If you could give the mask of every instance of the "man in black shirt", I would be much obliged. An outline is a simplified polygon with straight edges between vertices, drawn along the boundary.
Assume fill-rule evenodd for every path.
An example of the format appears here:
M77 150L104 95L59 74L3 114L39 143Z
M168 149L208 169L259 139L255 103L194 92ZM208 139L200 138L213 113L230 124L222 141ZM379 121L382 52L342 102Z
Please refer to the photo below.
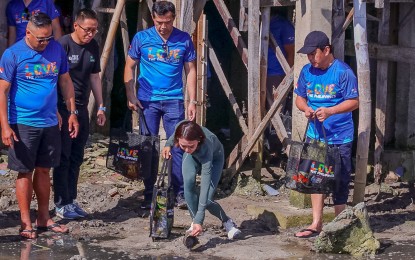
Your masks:
M74 32L64 36L59 40L67 55L69 64L69 73L74 84L75 94L75 99L78 110L78 120L80 125L78 137L72 139L68 133L68 127L65 125L69 114L64 103L61 93L59 93L58 106L58 110L63 120L61 131L62 148L60 165L54 169L53 175L54 183L54 193L55 211L58 216L65 219L74 219L87 216L87 214L79 205L76 201L77 193L77 183L79 175L80 167L83 161L84 154L84 150L89 134L89 124L88 103L91 90L95 98L98 107L97 116L97 125L103 126L106 120L102 94L102 86L99 74L100 70L99 55L99 47L97 43L93 38L97 32L98 22L95 11L87 9L81 9L77 14L74 23Z

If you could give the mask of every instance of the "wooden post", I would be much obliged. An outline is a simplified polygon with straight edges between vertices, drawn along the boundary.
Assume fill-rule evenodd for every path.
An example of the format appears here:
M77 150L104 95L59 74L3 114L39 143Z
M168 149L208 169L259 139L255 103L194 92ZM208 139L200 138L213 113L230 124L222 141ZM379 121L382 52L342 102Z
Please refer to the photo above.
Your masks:
M201 125L206 125L206 105L207 81L207 74L208 58L207 51L208 47L207 26L207 21L205 15L201 15L198 23L196 32L197 44L196 48L197 50L197 99L198 103L197 107L196 122Z
M260 62L259 57L260 49L258 38L259 40L259 2L255 0L248 0L248 44L249 48L248 53L248 121L248 139L251 139L254 133L256 126L261 122L261 110L257 108L261 108L260 95L260 77L259 79L260 71ZM261 149L262 143L260 140L257 145L253 150L251 158L255 165L253 172L253 177L258 180L260 179L260 172L262 165Z
M355 174L353 201L354 204L364 201L367 173L367 167L369 147L371 124L371 108L370 73L366 24L366 3L362 0L354 0L353 3L355 12L354 17L354 32L355 46L357 65L357 71L359 91L359 114L358 137L356 157L356 176Z
M99 74L100 78L102 79L105 72L108 60L110 56L115 37L118 26L120 21L120 17L123 9L125 5L125 0L118 0L115 9L111 22L106 39L100 61L101 68L101 72ZM95 111L95 99L92 92L91 93L89 99L88 109L89 113L89 118L91 119L93 114ZM112 85L108 85L107 93L111 93Z
M386 125L387 102L388 84L388 61L384 60L377 60L376 93L376 108L375 112L376 128L375 134L376 142L375 140L374 163L374 171L375 183L380 184L382 176L382 157L384 149L384 140ZM389 30L390 8L389 0L384 0L383 5L381 20L379 24L378 37L378 43L382 45L389 45Z
M334 54L335 58L336 58L343 61L344 59L344 45L345 35L342 30L340 32L336 32L339 27L341 30L345 21L345 4L344 0L333 0L333 29L334 33L332 39L332 45L334 49ZM337 36L336 33L340 33Z
M233 150L227 163L227 168L223 174L223 182L229 182L233 177L237 173L250 152L262 134L266 126L277 111L280 106L287 96L291 88L293 80L293 70L292 68L278 87L277 90L278 95L271 107L267 112L262 121L258 125L255 130L251 138L248 141L245 135L244 135L241 141L235 149Z
M127 18L126 15L125 7L124 7L121 14L120 19L120 24L122 37L124 54L124 58L127 58L128 54L129 47L130 43L128 32Z

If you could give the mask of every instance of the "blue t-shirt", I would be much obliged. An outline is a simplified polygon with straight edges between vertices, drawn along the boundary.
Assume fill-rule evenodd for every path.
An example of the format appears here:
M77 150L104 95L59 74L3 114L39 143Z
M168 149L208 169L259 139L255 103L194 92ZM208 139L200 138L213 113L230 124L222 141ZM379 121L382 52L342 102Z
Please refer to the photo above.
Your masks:
M325 70L315 68L309 64L305 65L301 72L294 92L298 95L307 99L307 104L314 110L320 107L331 107L339 104L346 100L358 97L358 86L357 79L350 67L342 61L335 59L330 67ZM329 144L341 144L348 143L353 141L354 128L352 116L351 112L332 115L327 118L323 123L327 139ZM316 126L312 120L307 131L307 137L324 141L324 137L321 123L316 119Z
M57 87L58 75L63 74L68 72L68 64L66 55L64 50L58 42L51 40L44 51L40 52L34 50L29 47L24 39L17 42L5 51L0 61L0 78L11 83L9 94L8 118L10 124L22 124L35 127L48 127L56 125L58 123L56 114L57 110Z
M146 30L138 32L133 38L128 55L133 59L140 62L138 79L139 87L137 96L139 100L148 101L156 101L172 99L183 99L183 82L182 75L183 67L185 62L190 62L196 59L196 53L191 39L189 34L178 29L174 28L166 43L167 45L163 48L163 41L154 26Z
M291 22L286 19L282 17L276 16L271 19L270 24L270 32L274 37L284 56L286 56L286 52L284 48L284 45L294 44L295 40L295 33L294 28ZM270 41L269 45L268 54L268 62L267 75L285 75L285 73L275 54L275 49Z
M16 27L16 42L22 39L25 35L27 24L29 19L28 14L31 16L37 13L42 12L48 15L52 20L60 16L60 15L53 2L53 0L32 0L30 4L27 7L29 13L25 13L25 9L26 7L23 0L13 0L8 3L6 10L7 22L8 26L12 26Z

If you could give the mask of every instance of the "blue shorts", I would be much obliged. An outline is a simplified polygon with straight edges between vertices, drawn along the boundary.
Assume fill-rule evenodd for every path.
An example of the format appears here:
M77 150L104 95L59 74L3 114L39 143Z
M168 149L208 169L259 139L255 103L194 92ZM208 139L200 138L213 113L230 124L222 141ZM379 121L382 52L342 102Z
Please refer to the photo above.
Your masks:
M337 146L339 149L341 160L341 167L340 176L336 185L333 194L333 199L334 205L341 205L346 203L348 199L350 178L352 169L352 163L351 159L352 151L352 142L345 144L330 145L333 146Z
M8 168L21 173L31 173L36 167L49 168L58 166L60 161L61 145L60 131L58 125L55 126L42 128L29 126L20 124L9 125L16 134L19 141L14 143L14 148L9 148L8 155Z

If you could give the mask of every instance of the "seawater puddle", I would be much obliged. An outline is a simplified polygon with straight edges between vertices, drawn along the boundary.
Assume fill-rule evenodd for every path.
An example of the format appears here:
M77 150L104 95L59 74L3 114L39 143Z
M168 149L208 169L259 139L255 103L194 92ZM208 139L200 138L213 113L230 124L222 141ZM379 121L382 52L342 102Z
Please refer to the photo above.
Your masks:
M409 260L415 259L415 245L414 241L398 241L380 240L381 244L381 247L378 254L374 256L358 257L353 257L349 255L335 254L327 254L311 253L308 257L298 258L298 260L339 260L362 259L385 260Z
M116 260L133 259L150 259L159 260L186 259L178 257L170 256L153 257L155 256L131 254L127 252L118 252L109 248L103 248L98 246L91 242L77 240L68 235L55 235L49 237L43 236L33 240L28 240L16 241L16 239L12 239L7 243L3 238L0 244L0 260L84 260L95 260L112 259Z

